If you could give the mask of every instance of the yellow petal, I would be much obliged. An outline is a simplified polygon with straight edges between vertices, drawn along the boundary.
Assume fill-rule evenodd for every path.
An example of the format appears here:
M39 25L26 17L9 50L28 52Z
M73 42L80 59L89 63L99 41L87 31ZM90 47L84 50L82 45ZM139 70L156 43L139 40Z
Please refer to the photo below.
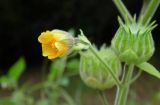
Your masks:
M65 55L69 50L70 48L67 42L65 41L58 41L60 42L56 42L55 45L55 46L58 50L58 55L61 56Z
M48 55L48 59L54 59L58 57L58 55Z
M55 47L53 47L49 44L42 44L42 50L43 56L48 56L49 60L50 59L56 58L58 53L58 49Z
M58 41L65 39L67 39L72 36L68 34L70 33L60 30L56 29L54 30L52 30L52 34L53 34L55 40Z
M38 40L41 44L42 42L42 48L43 56L48 56L48 59L52 59L58 57L59 57L67 53L69 49L73 46L74 40L74 38L67 32L60 30L55 29L55 30L43 32L38 38Z
M52 43L56 40L54 40L54 37L52 33L53 32L48 31L41 33L42 34L38 37L38 41L41 43L46 44Z

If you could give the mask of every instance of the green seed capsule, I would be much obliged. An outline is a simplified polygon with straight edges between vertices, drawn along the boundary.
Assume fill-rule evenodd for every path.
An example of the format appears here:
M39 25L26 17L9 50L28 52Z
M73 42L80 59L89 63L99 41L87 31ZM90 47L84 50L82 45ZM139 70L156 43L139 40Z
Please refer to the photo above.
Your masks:
M134 22L131 24L125 24L120 20L119 19L120 26L113 39L112 40L112 47L118 56L119 56L120 60L130 64L139 64L146 61L150 59L153 54L155 49L154 45L154 41L153 41L151 32L155 26L153 26L154 23L151 24L146 26L141 26L141 25Z
M107 70L105 70L105 68L103 64L94 56L90 50L88 50L88 51L80 53L81 57L80 62L81 60L80 69L80 75L82 79L85 83L87 85L90 87L97 89L103 90L109 88L113 87L115 84L114 80ZM110 67L118 78L119 74L120 76L121 68L121 64L119 60L113 51L109 48L102 47L99 51L95 48L99 54L105 61Z

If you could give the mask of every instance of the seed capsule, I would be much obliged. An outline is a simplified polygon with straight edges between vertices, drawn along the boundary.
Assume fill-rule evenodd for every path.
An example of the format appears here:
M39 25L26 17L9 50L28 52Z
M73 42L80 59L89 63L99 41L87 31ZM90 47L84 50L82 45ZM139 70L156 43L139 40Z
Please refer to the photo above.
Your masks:
M151 32L155 26L155 24L153 27L154 22L149 25L145 26L141 26L141 25L135 22L134 22L130 24L125 24L119 19L120 26L113 39L112 40L111 45L114 50L122 62L123 61L127 63L138 64L139 64L146 61L150 59L153 54L155 49L154 44L154 43Z
M89 86L90 87L97 89L102 90L113 87L115 84L114 80L108 71L106 70L105 69L104 65L94 56L90 50L89 50L85 52L81 52L80 67L80 75L85 84ZM113 51L109 48L102 47L99 51L95 48L101 57L106 61L117 77L120 75L121 69L121 64L119 60Z

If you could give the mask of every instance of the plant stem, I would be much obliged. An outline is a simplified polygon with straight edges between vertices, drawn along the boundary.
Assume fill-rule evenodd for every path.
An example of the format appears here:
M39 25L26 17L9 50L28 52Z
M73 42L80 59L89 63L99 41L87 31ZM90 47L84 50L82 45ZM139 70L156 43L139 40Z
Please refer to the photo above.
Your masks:
M141 19L141 23L144 24L149 23L156 11L160 3L160 0L151 0L149 4L148 3L148 8L145 12Z
M60 88L63 96L65 100L66 100L69 105L76 105L76 104L72 98L67 92L65 92L67 91L62 88Z
M99 55L95 49L90 45L90 49L91 51L97 58L105 67L105 69L103 69L110 73L118 86L121 86L119 79L115 76L115 74L112 69L111 69L107 63L105 63L105 62Z
M60 58L61 62L63 66L62 65L61 70L58 75L58 79L61 79L63 76L65 70L67 58L67 56Z
M140 76L142 74L142 70L139 70L137 74L134 76L130 82L130 84L131 84L137 80Z
M145 11L147 8L149 4L149 1L151 0L143 0L143 5L140 12L138 20L138 22L140 22L145 12Z
M133 72L134 68L134 65L130 64L132 65L128 65L128 69L127 74L125 77L124 81L122 82L124 82L122 86L120 87L118 86L116 97L115 104L113 105L126 105L128 93L129 92L130 84L129 84L132 77Z
M45 73L46 73L49 60L48 59L44 59L42 66L42 70L41 74L42 78L42 83L45 79L45 75L46 77Z
M109 104L105 95L103 91L98 91L101 99L102 99L103 105L109 105Z
M121 0L113 0L113 1L118 9L124 20L127 21L129 18L129 21L132 21L133 20L131 14L130 13L125 6ZM127 20L127 18L128 18L128 19Z
M125 78L126 72L126 70L127 64L125 63L123 67L122 75L123 73L122 77L121 82L122 84Z
M49 60L48 59L44 59L42 66L42 73L41 71L42 75L42 81L41 82L43 83L45 81L47 68ZM42 89L40 93L41 99L44 99L45 95L45 91L43 90Z

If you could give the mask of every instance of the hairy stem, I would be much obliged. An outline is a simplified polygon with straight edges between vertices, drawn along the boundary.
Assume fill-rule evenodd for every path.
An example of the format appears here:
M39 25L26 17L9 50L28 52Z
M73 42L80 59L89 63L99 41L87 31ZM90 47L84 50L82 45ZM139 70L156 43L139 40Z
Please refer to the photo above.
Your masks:
M142 74L142 70L139 70L137 74L134 76L130 82L130 84L131 84L137 80L140 76Z
M120 87L118 87L116 97L115 104L113 105L126 105L128 93L129 92L130 84L129 84L132 77L133 72L134 68L134 65L128 65L128 70L124 80L124 84Z
M109 105L109 104L105 95L103 91L99 91L99 94L101 99L103 103L103 105Z
M149 23L156 11L160 3L160 0L150 0L150 4L149 2L148 7L144 13L145 14L141 16L141 21L139 21L143 24Z
M121 0L113 0L113 1L115 4L120 13L125 21L127 21L129 18L129 21L132 21L133 19L130 13L125 6Z
M121 86L119 79L115 76L115 74L112 69L111 69L107 63L105 63L105 62L100 56L95 49L91 46L90 45L90 49L91 51L103 65L104 65L105 69L103 69L110 73L118 86Z
M145 11L147 8L149 4L149 1L151 0L143 0L143 5L140 12L138 20L138 22L140 22L145 12Z

